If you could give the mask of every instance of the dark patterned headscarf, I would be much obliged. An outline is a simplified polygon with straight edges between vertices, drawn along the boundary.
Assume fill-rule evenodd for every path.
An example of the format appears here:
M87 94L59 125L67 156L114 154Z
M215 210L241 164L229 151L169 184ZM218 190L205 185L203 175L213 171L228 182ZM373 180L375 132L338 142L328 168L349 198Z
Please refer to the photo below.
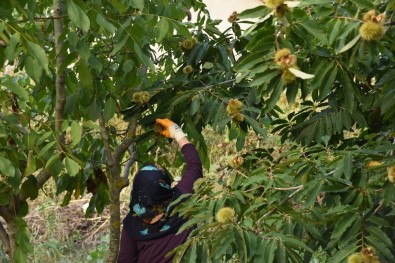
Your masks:
M135 176L133 183L132 193L131 191L130 211L123 221L124 227L131 238L138 240L148 240L167 235L171 233L176 233L180 227L186 220L178 217L178 215L170 216L173 208L169 204L178 198L181 194L180 190L171 187L171 177L168 171L162 167L156 164L145 164L138 172ZM161 214L163 214L159 221L150 224L151 220Z

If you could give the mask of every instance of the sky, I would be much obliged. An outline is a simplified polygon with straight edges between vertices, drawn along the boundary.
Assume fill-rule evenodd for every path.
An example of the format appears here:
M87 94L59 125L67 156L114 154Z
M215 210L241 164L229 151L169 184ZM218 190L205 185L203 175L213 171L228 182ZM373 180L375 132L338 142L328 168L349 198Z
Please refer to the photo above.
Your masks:
M206 4L209 11L212 19L220 19L224 21L220 24L220 28L226 28L230 25L227 20L230 15L231 15L233 11L237 11L239 13L244 10L255 7L262 4L262 0L202 0Z

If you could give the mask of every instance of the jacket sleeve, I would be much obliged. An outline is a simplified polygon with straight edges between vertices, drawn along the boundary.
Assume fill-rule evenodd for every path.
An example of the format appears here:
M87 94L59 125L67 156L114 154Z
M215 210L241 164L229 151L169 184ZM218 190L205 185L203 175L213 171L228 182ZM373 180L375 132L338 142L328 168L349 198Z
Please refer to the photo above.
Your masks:
M128 236L124 228L123 227L121 234L120 247L117 259L117 263L133 263L138 262L138 253L136 244L135 240L134 240Z
M202 177L202 163L199 156L197 151L193 144L189 143L182 147L181 151L184 157L186 164L186 168L183 174L181 179L178 183L176 187L183 193L193 193L193 185L196 180Z

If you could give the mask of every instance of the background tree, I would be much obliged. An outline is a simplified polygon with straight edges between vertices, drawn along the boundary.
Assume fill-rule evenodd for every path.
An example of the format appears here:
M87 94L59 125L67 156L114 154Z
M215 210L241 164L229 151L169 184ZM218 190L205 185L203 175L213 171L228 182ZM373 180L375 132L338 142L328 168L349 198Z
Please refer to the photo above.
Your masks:
M348 257L350 262L391 262L395 260L393 248L394 236L394 125L394 33L393 23L395 1L272 1L268 0L261 6L230 17L235 38L231 41L238 58L234 69L237 73L236 81L229 91L238 86L242 90L237 93L238 103L228 103L228 111L246 112L242 105L252 105L261 111L257 112L259 123L270 125L271 133L279 135L285 146L243 151L229 165L221 166L219 179L217 171L213 171L195 185L196 194L178 208L178 212L193 219L179 231L194 224L199 224L189 241L174 252L177 263L183 258L194 261L206 261L281 262L344 262ZM229 138L241 140L236 131L244 128L228 123ZM248 22L251 17L256 19L246 31L240 32L238 23ZM283 94L291 106L289 110L277 106Z

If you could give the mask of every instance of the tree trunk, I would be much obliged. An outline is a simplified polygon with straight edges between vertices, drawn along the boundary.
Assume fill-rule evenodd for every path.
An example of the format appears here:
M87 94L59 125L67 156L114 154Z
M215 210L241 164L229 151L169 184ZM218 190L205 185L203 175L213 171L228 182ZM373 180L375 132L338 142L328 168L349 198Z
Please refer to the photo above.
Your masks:
M7 220L6 218L8 236L10 241L10 247L9 254L8 254L11 260L11 262L15 262L13 260L13 256L15 251L16 245L16 235L18 231L18 227L16 223L16 218L14 217L12 217Z
M6 230L0 221L0 238L4 247L5 251L9 257L10 261L13 262L13 255L15 251L16 243L16 234L18 230L16 219L16 215L19 209L19 199L17 199L17 196L13 196L11 203L9 205L0 207L0 215L5 221L7 229Z
M126 176L121 176L120 171L120 164L122 160L122 157L134 140L137 123L137 119L132 117L129 122L127 136L112 154L111 147L110 147L108 134L106 130L105 123L103 115L100 115L99 120L100 131L104 146L106 155L109 181L110 201L110 236L109 253L106 263L114 263L116 262L119 249L120 239L120 228L121 224L120 211L120 193L122 189L128 185L128 173L125 172ZM134 153L131 153L131 161L134 161ZM132 151L135 148L131 147Z
M3 245L4 252L8 255L10 255L11 251L11 245L9 236L7 232L2 223L1 221L0 223L0 240Z
M113 187L112 188L110 183L110 237L109 252L107 260L108 263L112 262L110 263L116 262L119 249L120 239L120 227L121 223L120 212L120 191L119 191Z

